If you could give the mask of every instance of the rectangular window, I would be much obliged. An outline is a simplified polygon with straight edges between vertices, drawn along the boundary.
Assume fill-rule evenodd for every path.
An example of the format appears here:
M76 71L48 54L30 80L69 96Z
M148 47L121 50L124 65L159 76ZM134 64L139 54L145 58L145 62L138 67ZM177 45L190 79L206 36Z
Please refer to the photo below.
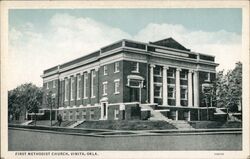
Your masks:
M187 98L187 89L185 88L181 88L181 98L182 100L186 100Z
M83 97L85 100L87 97L87 87L86 89L87 85L88 77L88 73L86 73L88 72L84 73L84 84Z
M175 78L174 71L173 69L169 69L167 72L167 77L170 78Z
M162 87L160 86L155 86L154 89L154 96L158 98L161 98L162 96Z
M71 100L74 100L74 93L73 95L74 87L74 77L71 77L71 84L70 97Z
M92 70L91 73L91 98L95 98L94 93L94 79L96 75L95 72L95 70Z
M68 101L68 90L69 92L68 87L69 87L69 83L68 79L65 79L65 93L64 91L65 95L65 101Z
M132 65L132 72L139 73L139 63L137 62L133 62Z
M57 81L53 80L53 88L57 87L56 86L56 82Z
M67 118L67 114L65 110L63 113L63 119L66 120Z
M80 119L79 112L80 111L76 111L76 119L79 120Z
M115 62L115 64L114 73L120 72L119 71L119 62Z
M114 79L115 88L114 86L115 90L115 93L113 94L119 94L120 92L119 91L120 79L116 79L115 81Z
M154 76L162 76L162 68L160 66L156 66L154 69Z
M168 89L168 98L171 99L175 99L175 90L173 86L169 86Z
M73 118L73 113L74 112L70 111L69 118L71 121Z
M94 111L92 110L90 110L90 120L93 119L94 119Z
M104 65L103 67L104 71L104 75L108 75L107 70L108 72L107 65Z
M49 89L49 82L47 82L46 85L46 89Z
M83 110L82 113L82 119L85 120L86 120L86 110Z
M208 72L206 73L205 74L205 80L206 82L210 82L210 73Z
M103 95L107 95L107 81L105 82L103 82Z
M77 99L80 99L80 90L81 76L79 75L77 75Z
M180 74L180 79L185 80L187 80L187 72L183 71L181 71Z
M119 111L120 110L116 109L114 111L114 120L118 120L119 118Z

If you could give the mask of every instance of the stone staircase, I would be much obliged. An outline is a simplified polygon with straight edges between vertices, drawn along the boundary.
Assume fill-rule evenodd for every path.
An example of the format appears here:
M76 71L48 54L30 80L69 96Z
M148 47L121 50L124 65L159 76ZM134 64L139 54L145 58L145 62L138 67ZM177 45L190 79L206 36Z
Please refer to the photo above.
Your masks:
M81 121L76 121L75 123L67 127L69 128L73 128L83 123L85 120L79 120Z
M21 124L22 125L28 125L34 121L32 120L28 120L30 121L27 121Z
M168 118L161 113L163 111L167 111L163 109L164 110L156 110L151 107L150 108L150 104L142 104L140 105L142 109L150 110L151 116L149 119L149 120L154 121L165 121L179 129L186 130L190 130L194 129L187 121L181 120L173 120Z
M161 121L165 121L169 122L171 119L168 118L162 114L160 110L154 110L151 106L150 108L150 104L141 104L141 108L146 110L150 110L151 115L152 116L148 119L154 121L160 120Z
M184 130L193 130L194 129L187 121L183 120L172 120L168 122L176 127L176 128Z

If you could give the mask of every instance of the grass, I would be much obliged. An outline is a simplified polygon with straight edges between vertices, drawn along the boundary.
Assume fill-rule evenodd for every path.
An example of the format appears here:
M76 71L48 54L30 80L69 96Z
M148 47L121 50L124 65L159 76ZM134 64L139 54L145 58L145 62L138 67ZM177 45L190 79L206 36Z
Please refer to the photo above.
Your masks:
M110 121L112 120L108 121L86 121L81 124L76 127L78 128L82 128L97 129L101 129L120 130L156 130L175 129L177 128L174 126L164 121L150 121L134 120L130 120L124 121L126 120Z
M242 128L242 122L232 121L223 122L215 121L192 121L190 122L189 122L193 128L198 129L206 129L221 128Z

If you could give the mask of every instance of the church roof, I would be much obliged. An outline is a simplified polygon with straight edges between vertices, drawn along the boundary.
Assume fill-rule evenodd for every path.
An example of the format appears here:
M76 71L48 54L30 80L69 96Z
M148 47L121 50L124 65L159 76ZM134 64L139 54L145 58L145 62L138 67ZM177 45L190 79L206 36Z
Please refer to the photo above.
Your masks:
M176 49L187 51L191 51L191 50L186 48L171 37L169 38L164 39L157 41L153 42L149 42L149 44L151 44L160 46L167 47L171 48Z

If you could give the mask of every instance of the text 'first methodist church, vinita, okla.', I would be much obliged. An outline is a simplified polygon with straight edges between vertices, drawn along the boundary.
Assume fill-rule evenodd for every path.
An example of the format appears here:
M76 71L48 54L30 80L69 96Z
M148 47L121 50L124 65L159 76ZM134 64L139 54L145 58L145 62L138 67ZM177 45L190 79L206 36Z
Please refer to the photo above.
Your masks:
M204 100L205 95L204 90L212 87L212 84L215 79L215 71L217 64L214 56L193 52L180 44L172 38L168 38L159 41L146 43L128 40L124 39L104 47L90 54L45 70L42 76L44 93L43 102L43 107L40 111L40 114L49 114L50 108L47 101L49 92L53 99L53 118L59 114L61 114L63 120L67 121L102 120L148 120L146 119L171 121L178 120L194 121L201 120L216 120L218 116L216 112L215 104L213 100Z

